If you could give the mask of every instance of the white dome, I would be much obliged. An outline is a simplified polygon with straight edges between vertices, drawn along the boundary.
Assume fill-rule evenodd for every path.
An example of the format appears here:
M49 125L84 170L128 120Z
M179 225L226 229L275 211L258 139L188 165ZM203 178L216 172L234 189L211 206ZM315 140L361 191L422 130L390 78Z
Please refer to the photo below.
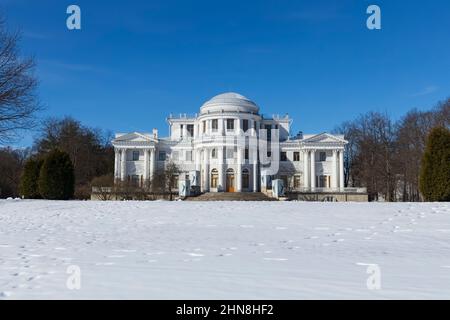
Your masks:
M259 107L255 103L244 96L232 92L217 95L205 103L203 105L200 109L201 114L213 113L222 112L235 112L250 113L257 114L259 111Z

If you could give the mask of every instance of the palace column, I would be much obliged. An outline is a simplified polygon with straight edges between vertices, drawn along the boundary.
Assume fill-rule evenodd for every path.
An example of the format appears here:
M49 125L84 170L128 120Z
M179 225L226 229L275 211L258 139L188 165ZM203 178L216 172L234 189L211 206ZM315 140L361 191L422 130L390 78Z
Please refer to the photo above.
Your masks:
M315 189L316 185L316 181L315 166L315 154L316 150L311 150L311 166L310 179L311 189Z
M339 187L343 192L344 186L344 160L343 156L344 150L340 150L339 153Z
M193 138L196 138L194 139L198 138L198 124L196 123L194 123L194 129Z
M149 170L148 179L151 180L152 180L155 173L156 158L155 156L156 150L154 149L149 149L148 152L149 152L148 157L149 155Z
M237 153L237 165L236 167L237 169L236 180L237 178L236 185L237 192L242 192L242 160L243 148L238 146Z
M304 188L307 189L309 188L309 150L303 150L303 154L304 168Z
M127 180L126 179L126 150L127 149L123 148L121 150L121 162L120 179L123 181Z
M204 182L203 190L204 192L208 192L209 190L209 150L208 148L204 148L204 164L203 168L204 172L203 171L204 179L203 178Z
M115 150L115 154L114 171L114 177L115 181L119 179L120 177L120 152L116 147Z
M338 179L337 174L337 150L333 150L332 153L333 153L332 164L332 178L331 176L332 183L331 187L335 190L338 186L338 182L337 184Z
M225 176L224 171L224 153L223 146L219 146L217 150L218 150L218 191L223 191L225 190L224 177Z
M150 167L151 169L150 174L150 178L153 179L155 174L156 174L157 166L157 154L156 156L157 151L156 146L155 148L151 150L151 160Z
M253 192L258 192L258 161L259 160L255 159L253 161Z
M187 129L187 125L185 122L183 125L183 131L182 133L183 139L187 139L188 138L187 136L188 132Z
M149 177L149 157L150 159L149 152L151 150L147 149L144 149L144 180L147 181L148 181Z
M201 156L201 149L199 148L195 150L195 169L196 171L200 171L201 169L201 165L202 161Z
M224 120L223 118L219 118L218 121L218 127L219 135L224 136L224 130L225 132L224 128L225 128Z
M211 135L212 127L211 125L212 123L210 119L208 119L207 121L206 119L207 135L209 136Z

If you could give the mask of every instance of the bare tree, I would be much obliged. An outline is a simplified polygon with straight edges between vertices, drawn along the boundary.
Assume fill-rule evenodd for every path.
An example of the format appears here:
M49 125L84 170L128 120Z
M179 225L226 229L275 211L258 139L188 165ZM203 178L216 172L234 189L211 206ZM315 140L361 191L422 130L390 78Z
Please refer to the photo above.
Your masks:
M345 122L334 131L343 134L349 142L346 147L345 164L345 184L353 186L365 186L374 200L381 194L387 201L421 201L421 196L419 190L419 173L427 135L433 127L439 126L450 127L450 98L428 111L420 111L413 109L402 118L394 124L386 114L371 112L360 116L352 121Z
M180 172L181 172L179 168L175 163L171 162L167 164L167 165L164 172L165 178L166 183L169 194L170 200L172 200L172 190L177 187L176 184L177 183Z
M20 178L24 164L25 160L30 156L30 149L13 149L8 147L6 148L0 148L0 198L11 197L15 197L19 196L19 188Z
M35 119L35 115L41 108L36 95L37 80L34 74L34 70L35 64L33 58L23 58L19 57L18 43L20 39L19 33L8 33L5 22L0 15L0 144L4 144L16 140L20 131L33 128L36 124Z
M92 188L98 199L103 201L112 200L114 195L114 177L111 175L105 175L94 178L91 183Z
M164 194L169 193L169 199L171 200L173 199L172 192L177 186L176 185L180 171L179 167L173 162L169 162L165 167L163 171L156 172L152 179L151 185L154 193Z

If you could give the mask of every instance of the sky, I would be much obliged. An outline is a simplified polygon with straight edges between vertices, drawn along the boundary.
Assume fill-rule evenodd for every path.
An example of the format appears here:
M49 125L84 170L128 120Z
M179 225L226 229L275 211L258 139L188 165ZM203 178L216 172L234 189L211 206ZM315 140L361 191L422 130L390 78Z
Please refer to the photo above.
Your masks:
M397 120L411 108L426 110L450 95L450 0L415 1L411 0L370 1L360 0L273 1L157 0L138 1L94 0L0 0L0 8L11 30L21 29L21 55L35 57L37 64L36 74L40 80L39 97L46 109L40 114L40 118L71 116L89 126L114 132L151 131L155 126L163 136L168 133L166 118L169 114L196 113L204 102L218 94L231 91L240 93L256 102L265 116L289 114L293 120L292 132L317 133L333 130L337 125L368 111L385 112ZM376 3L381 9L381 30L370 30L366 27L367 7ZM71 3L81 7L81 30L68 30L66 9ZM16 146L31 146L33 134L27 132Z

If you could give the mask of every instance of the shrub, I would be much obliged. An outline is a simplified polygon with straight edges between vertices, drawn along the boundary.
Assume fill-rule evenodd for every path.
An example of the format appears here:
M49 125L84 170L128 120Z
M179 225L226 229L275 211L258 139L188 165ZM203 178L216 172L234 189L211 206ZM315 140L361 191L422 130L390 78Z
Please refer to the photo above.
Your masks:
M75 182L74 173L74 168L69 156L67 153L55 149L47 155L42 165L38 182L39 187L39 191L42 197L46 199L59 200L66 200L72 198L74 194L74 186Z
M426 201L450 201L450 130L443 127L436 127L430 131L430 133L427 139L425 150L421 164L420 179L419 184L421 192Z
M20 193L24 198L29 199L36 199L41 198L39 191L38 183L40 172L41 167L44 162L40 159L31 158L25 163L24 167L20 182Z

